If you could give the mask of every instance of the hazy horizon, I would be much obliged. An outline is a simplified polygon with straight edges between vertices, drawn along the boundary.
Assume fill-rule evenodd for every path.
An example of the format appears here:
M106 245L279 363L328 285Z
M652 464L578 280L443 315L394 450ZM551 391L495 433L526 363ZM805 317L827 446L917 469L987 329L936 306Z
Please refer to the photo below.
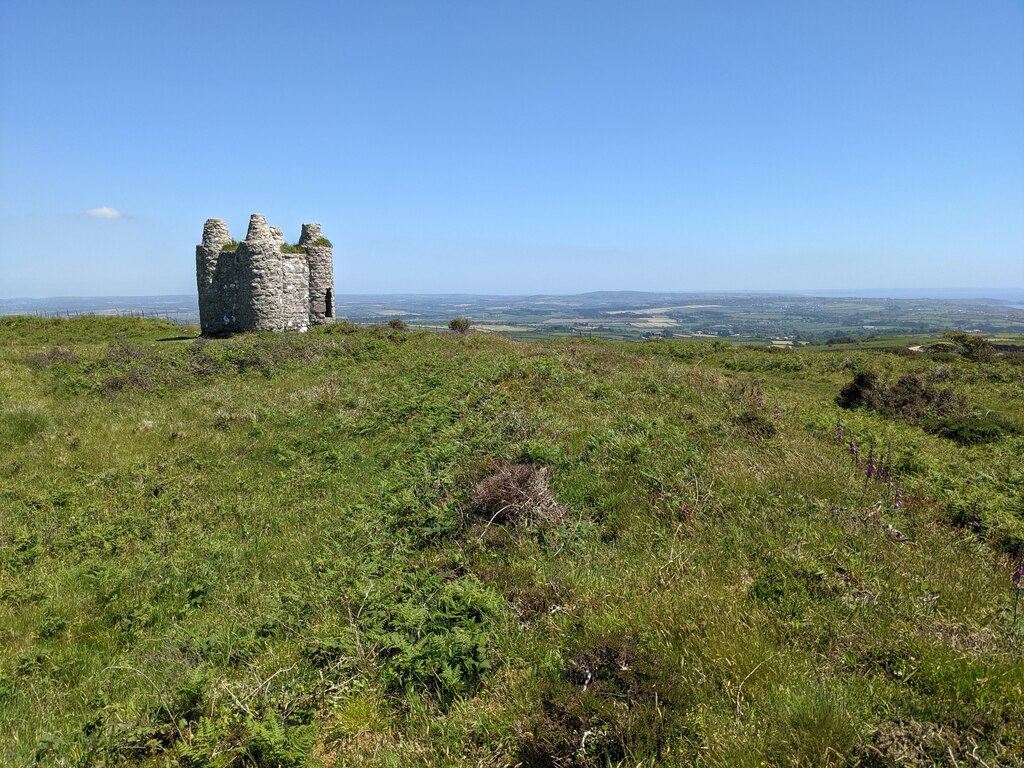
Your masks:
M432 292L339 292L336 298L357 297L371 298L378 297L420 296L426 297L449 296L464 296L508 298L555 297L569 297L593 294L703 295L747 295L820 297L825 298L874 298L951 300L960 299L969 300L973 299L1012 302L1024 301L1024 289L953 289L925 293L911 289L901 290L869 289L849 289L769 290L699 289L682 290L668 289L653 291L627 289L582 291L570 293L550 292L522 293L505 293L497 292L485 293L458 291ZM87 300L149 298L197 298L196 291L180 293L141 294L76 294L29 296L0 296L0 301L6 302L21 301L53 301L65 299Z

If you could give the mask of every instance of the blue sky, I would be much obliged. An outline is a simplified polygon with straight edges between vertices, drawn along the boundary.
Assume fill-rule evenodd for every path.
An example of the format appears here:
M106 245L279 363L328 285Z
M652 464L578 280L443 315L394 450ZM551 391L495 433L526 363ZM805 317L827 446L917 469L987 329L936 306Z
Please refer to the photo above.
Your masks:
M334 243L338 293L391 292L565 293L592 290L816 289L953 290L1024 289L1024 3L1017 1L838 2L462 2L60 2L13 0L0 6L0 297L194 292L194 248L206 217L226 218L234 236L242 238L250 212L261 211L293 241L303 221L320 221Z

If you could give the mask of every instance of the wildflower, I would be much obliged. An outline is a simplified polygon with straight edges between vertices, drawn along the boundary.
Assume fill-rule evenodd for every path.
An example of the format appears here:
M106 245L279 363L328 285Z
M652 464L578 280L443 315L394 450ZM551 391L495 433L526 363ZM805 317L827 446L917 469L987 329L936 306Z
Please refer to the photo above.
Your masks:
M903 507L903 494L901 488L897 487L895 492L894 503L893 505L895 509L899 509Z
M779 406L774 407L774 416L776 419L781 417L782 413L782 412Z
M875 475L876 467L873 459L869 459L869 460L865 468L865 474L867 478L871 478Z
M852 436L849 443L849 450L851 455L855 462L858 461L858 449L855 440Z
M835 430L835 437L836 443L841 445L844 441L844 428L841 422L837 419Z

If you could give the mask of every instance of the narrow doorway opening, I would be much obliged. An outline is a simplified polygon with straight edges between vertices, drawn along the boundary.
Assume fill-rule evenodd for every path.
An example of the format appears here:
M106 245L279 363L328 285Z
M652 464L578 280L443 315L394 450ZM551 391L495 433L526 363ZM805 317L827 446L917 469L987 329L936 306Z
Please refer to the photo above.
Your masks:
M334 314L333 299L333 289L327 289L325 299L325 317L329 318L333 318Z

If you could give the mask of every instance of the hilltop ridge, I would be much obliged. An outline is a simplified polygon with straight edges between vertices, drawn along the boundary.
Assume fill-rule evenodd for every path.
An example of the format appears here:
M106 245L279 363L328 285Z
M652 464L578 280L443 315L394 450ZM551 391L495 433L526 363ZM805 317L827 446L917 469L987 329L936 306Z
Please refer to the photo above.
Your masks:
M245 334L225 339L197 339L198 329L157 319L0 317L0 562L0 761L6 764L379 765L849 765L1020 764L1024 758L1024 617L1015 616L1011 574L1023 554L1024 368L1008 356L978 362L947 350L904 356L869 350L756 349L703 339L615 343L589 338L525 342L485 333L443 334L333 323L301 335ZM930 422L958 429L954 418L988 418L995 430L962 443ZM846 404L835 401L862 370L874 373Z

